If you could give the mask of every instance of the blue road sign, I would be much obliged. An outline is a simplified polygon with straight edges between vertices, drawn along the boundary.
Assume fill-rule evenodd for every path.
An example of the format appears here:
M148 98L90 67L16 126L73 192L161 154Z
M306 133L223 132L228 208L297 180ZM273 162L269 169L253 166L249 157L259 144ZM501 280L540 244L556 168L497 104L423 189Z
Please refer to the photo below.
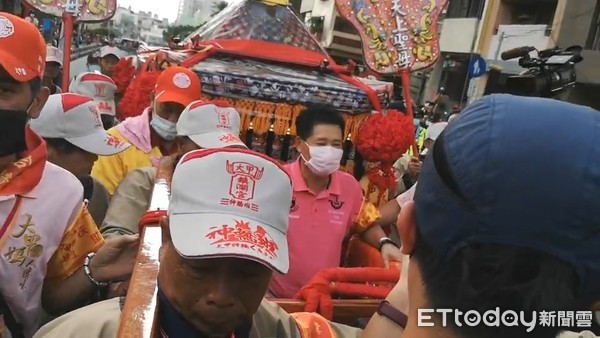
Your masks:
M477 78L481 76L486 73L487 69L487 65L484 59L479 55L474 55L470 60L468 72L469 78Z

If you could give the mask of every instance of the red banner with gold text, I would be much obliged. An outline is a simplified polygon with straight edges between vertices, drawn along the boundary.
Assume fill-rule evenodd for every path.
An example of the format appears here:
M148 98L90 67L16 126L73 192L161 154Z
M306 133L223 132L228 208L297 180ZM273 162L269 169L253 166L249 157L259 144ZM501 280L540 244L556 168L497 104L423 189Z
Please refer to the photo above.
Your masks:
M366 65L373 71L379 74L396 74L403 70L413 71L429 67L436 61L440 54L437 27L440 16L448 0L335 0L339 14L352 23L359 33L363 43L363 51Z
M76 17L77 22L102 22L108 20L115 14L117 6L117 0L78 0L80 13ZM22 0L23 4L46 14L58 17L62 17L65 7L73 0Z

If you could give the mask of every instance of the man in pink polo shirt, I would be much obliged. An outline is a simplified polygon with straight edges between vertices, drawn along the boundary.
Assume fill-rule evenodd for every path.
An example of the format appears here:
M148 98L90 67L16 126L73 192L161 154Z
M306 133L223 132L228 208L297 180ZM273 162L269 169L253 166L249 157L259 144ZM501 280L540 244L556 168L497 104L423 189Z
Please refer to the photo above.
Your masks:
M297 134L296 148L301 155L297 161L284 167L293 180L293 196L288 233L290 268L287 275L274 275L269 291L272 296L279 298L292 298L315 274L324 269L340 266L344 238L355 229L357 223L363 228L376 220L378 216L367 221L369 212L375 208L364 200L360 184L350 175L338 170L343 152L342 147L344 139L345 122L342 115L336 110L327 106L316 105L302 111L296 119ZM382 253L386 265L392 260L400 261L401 255L395 243L387 237L379 225L375 224L362 233L363 239Z

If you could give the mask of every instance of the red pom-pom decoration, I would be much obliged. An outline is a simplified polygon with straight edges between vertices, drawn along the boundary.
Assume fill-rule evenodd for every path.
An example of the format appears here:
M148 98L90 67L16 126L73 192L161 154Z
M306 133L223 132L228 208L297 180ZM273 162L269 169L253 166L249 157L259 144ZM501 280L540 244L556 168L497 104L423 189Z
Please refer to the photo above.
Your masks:
M387 114L377 113L370 115L361 128L359 132L356 146L363 159L370 162L384 162L392 164L407 151L414 141L414 125L411 117L395 110L388 110Z
M119 104L117 112L117 118L122 121L129 117L139 116L143 112L145 108L149 107L151 102L151 96L161 71L148 71L141 73L131 82Z
M391 189L395 187L395 178L393 170L393 163L405 153L410 147L414 141L414 125L411 117L395 110L388 110L386 114L376 113L370 115L361 128L358 135L356 148L364 160L373 164L365 166L367 170L366 174L369 179L369 185L378 187L380 195L384 193L386 189Z
M134 77L136 73L136 69L132 63L132 58L123 58L113 67L113 80L117 87L117 93L124 93Z

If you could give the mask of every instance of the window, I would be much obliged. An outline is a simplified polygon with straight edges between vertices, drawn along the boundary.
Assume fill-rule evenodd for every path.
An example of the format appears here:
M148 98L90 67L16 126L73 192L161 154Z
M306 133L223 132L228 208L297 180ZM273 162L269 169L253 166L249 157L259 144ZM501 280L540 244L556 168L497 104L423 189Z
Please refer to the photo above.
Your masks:
M593 18L590 26L590 30L586 44L586 49L596 50L600 50L600 2L599 0L594 11Z
M448 6L446 16L446 18L481 18L485 4L485 0L450 0Z

